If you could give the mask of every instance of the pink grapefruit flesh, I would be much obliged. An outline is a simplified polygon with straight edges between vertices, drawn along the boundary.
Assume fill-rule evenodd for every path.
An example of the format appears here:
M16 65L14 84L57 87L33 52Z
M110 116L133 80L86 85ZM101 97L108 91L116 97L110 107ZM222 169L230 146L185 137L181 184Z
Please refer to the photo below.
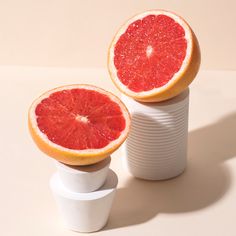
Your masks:
M30 130L34 132L32 136L40 148L43 140L44 144L43 151L55 158L60 160L63 155L62 162L69 164L89 164L97 162L101 156L105 158L119 146L124 140L128 132L129 122L129 115L124 105L112 94L93 86L83 85L78 85L56 89L37 99L31 107L29 118ZM58 151L60 155L50 152L54 150ZM74 155L78 156L77 163L74 159ZM45 145L47 146L45 152Z
M153 10L141 13L128 20L118 31L112 41L109 49L108 58L108 67L111 78L116 86L125 94L141 102L157 102L166 100L176 96L187 88L195 77L199 69L200 63L200 51L197 39L193 31L184 19L174 13L163 10Z
M126 31L119 39L116 43L114 61L120 81L130 89L135 92L147 91L152 89L161 87L170 81L174 74L179 71L186 54L187 43L185 37L185 32L181 25L180 25L167 15L149 15L140 20L136 20L128 27Z

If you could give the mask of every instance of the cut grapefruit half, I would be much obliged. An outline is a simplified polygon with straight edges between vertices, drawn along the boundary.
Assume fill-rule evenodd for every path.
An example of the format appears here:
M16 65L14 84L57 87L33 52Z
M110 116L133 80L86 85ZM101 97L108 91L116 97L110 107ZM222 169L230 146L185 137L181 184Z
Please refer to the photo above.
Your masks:
M113 94L97 87L89 85L70 85L53 89L45 93L33 102L29 110L28 117L28 123L30 132L33 139L41 151L61 162L72 165L87 165L99 162L107 157L117 149L125 140L128 134L130 126L130 116L128 111L124 104Z
M195 35L190 27L183 18L171 12L162 10L151 10L137 15L130 19L119 29L110 46L108 56L108 67L111 78L117 87L125 94L139 101L146 102L156 102L170 99L185 90L195 77L199 69L200 63L200 51L197 39Z

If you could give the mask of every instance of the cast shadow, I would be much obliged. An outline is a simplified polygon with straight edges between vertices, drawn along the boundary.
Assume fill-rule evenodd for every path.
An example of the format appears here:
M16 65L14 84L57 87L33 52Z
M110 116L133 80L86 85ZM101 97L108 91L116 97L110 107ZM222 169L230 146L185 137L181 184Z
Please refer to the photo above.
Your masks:
M108 224L104 229L105 230L139 224L149 221L159 213L171 213L171 214L188 212L200 210L209 206L215 203L226 193L230 186L230 173L226 165L224 165L224 161L236 156L236 147L235 143L236 139L236 113L223 118L214 124L189 132L188 159L188 164L185 172L177 178L164 181L146 181L130 177L126 184L125 188L118 189Z

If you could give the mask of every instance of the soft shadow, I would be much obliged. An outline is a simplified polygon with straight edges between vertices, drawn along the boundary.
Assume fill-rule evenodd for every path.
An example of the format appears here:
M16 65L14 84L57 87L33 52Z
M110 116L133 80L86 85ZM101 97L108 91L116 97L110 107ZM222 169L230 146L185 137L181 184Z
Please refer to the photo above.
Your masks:
M208 207L218 201L226 192L230 186L230 172L223 162L235 156L236 156L236 147L235 143L236 139L236 113L223 118L214 124L189 132L188 159L188 163L186 171L177 178L164 181L148 181L131 178L127 181L125 188L118 189L108 225L105 228L105 230L143 223L153 218L159 213L181 213L195 211Z

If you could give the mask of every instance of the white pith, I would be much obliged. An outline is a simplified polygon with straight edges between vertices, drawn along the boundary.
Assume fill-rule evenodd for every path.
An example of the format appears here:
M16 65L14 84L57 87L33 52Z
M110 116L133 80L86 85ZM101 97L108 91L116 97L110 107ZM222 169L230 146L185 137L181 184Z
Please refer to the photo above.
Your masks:
M153 52L153 47L150 45L149 45L146 50L146 56L149 58Z
M92 153L96 153L97 154L106 152L109 150L114 148L114 146L119 146L125 139L129 131L130 123L130 117L127 109L123 103L114 95L109 92L106 91L97 87L89 85L67 85L69 86L64 86L57 88L56 88L45 93L37 99L35 100L31 106L29 113L29 118L31 122L32 126L33 129L40 138L49 145L53 148L57 149L58 150L73 154L74 155L80 155ZM98 92L106 95L113 101L118 104L121 108L122 113L126 122L126 126L125 128L121 133L121 134L118 139L111 141L108 145L103 148L96 149L92 149L78 150L66 148L54 143L48 139L47 135L42 132L41 131L38 127L36 118L35 110L38 104L44 99L50 96L50 94L54 93L55 92L65 90L74 89L77 88L82 88ZM86 117L81 117L81 116L77 118L81 120L86 123Z
M78 121L85 123L88 123L88 118L85 116L77 115L75 119Z
M121 90L132 97L141 98L148 97L152 95L160 92L163 91L173 83L175 83L175 80L179 78L180 74L187 68L191 57L193 48L192 37L192 32L190 28L186 22L181 18L173 13L167 11L159 10L151 10L137 15L132 18L125 23L118 32L115 36L111 44L109 52L109 60L108 62L109 70L114 81ZM170 17L175 20L178 24L182 26L185 32L185 38L187 42L186 56L185 57L182 63L182 65L178 72L176 72L172 78L166 84L161 87L146 91L139 92L135 92L131 90L125 85L121 82L117 75L117 70L114 64L114 50L117 42L122 34L124 34L130 24L131 24L135 21L143 18L149 15L165 15ZM146 49L146 56L150 56L150 53L152 53L152 48L151 47Z

